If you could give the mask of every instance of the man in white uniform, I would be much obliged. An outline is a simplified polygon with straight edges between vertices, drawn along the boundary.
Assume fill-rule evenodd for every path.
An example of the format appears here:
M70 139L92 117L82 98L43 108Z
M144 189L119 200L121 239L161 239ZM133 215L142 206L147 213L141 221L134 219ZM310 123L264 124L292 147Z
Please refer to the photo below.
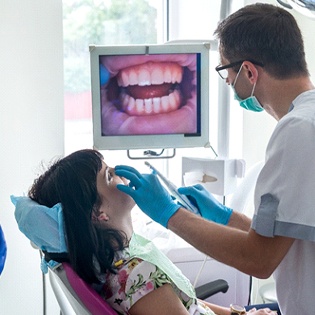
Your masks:
M314 187L315 165L314 161L315 151L315 90L310 90L299 95L293 102L290 112L281 119L275 129L268 146L265 165L258 178L255 194L255 213L252 223L252 227L258 234L268 237L279 235L295 239L292 245L274 273L277 287L277 295L283 314L310 314L314 303L311 293L315 287L315 275L313 271L315 259L315 202Z
M119 189L132 196L142 210L154 220L173 231L197 248L217 260L234 267L241 271L259 278L266 278L274 273L276 283L278 300L282 315L315 314L315 301L313 294L315 287L315 138L315 89L310 79L305 60L304 47L301 33L293 16L282 8L267 4L259 3L242 8L220 23L215 33L219 40L221 63L216 69L220 76L232 87L241 106L252 111L265 111L274 117L278 123L268 145L265 164L258 178L255 193L255 213L252 220L238 212L228 208L218 202L200 185L179 188L179 192L186 195L197 204L203 218L195 215L176 204L158 181L155 175L141 174L131 167L125 166L116 166L116 174L126 177L131 181L130 187L118 185Z

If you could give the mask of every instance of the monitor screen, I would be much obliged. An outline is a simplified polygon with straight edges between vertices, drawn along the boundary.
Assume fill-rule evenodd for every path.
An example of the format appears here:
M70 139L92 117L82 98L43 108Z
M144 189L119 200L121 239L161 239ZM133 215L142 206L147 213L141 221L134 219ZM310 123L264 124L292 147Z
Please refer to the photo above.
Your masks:
M93 118L93 137L94 147L101 150L120 149L173 148L192 147L201 147L207 145L209 137L209 91L209 44L176 44L121 46L90 46Z

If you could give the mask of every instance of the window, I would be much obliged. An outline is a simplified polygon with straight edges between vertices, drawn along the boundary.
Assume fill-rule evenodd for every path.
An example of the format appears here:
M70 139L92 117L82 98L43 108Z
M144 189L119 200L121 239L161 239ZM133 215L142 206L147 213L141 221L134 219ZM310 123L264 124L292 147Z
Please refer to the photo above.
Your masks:
M93 0L83 0L79 1L71 0L63 0L64 18L64 83L65 89L64 93L65 111L65 150L66 154L82 148L92 147L92 115L90 73L89 44L103 45L157 43L162 37L163 27L161 29L163 13L163 1L133 0L115 0L111 1Z
M208 40L212 38L213 33L220 18L221 2L204 0L143 0L63 0L64 14L64 70L65 92L65 153L68 154L79 149L92 147L92 118L89 47L90 44L109 45L125 44L162 43L177 40ZM218 98L218 76L214 70L219 61L217 52L212 51L210 58L210 138L211 144L217 151L218 133L218 106L220 106ZM181 156L205 156L214 157L212 149L178 149L175 158L159 163L162 169L176 184L181 185ZM126 152L110 151L106 153L106 160L111 166L120 163L131 163L127 156ZM241 150L240 141L237 132L232 132L234 138L231 142L238 154ZM148 171L143 162L134 160L131 164L143 171ZM234 124L240 122L231 108ZM233 127L233 131L242 129Z

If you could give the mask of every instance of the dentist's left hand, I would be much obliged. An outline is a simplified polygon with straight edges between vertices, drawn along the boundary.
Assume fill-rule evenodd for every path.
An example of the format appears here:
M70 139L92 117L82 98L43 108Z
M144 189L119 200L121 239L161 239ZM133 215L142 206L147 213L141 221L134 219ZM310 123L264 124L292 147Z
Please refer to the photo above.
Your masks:
M166 227L171 216L173 216L181 206L173 201L171 196L161 184L155 174L140 174L135 168L128 166L120 165L115 167L115 171L116 175L124 177L130 180L129 187L118 183L117 188L121 191L131 196L135 201L141 210L155 221Z

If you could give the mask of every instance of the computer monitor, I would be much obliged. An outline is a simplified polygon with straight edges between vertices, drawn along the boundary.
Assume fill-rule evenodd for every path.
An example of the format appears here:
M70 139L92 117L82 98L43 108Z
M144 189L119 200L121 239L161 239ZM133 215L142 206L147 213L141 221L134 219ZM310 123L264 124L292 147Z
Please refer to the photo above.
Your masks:
M201 147L207 146L209 142L209 57L210 43L189 44L181 43L179 44L107 46L90 45L91 69L92 108L93 114L93 143L95 148L99 150L124 150L155 148L178 148Z

